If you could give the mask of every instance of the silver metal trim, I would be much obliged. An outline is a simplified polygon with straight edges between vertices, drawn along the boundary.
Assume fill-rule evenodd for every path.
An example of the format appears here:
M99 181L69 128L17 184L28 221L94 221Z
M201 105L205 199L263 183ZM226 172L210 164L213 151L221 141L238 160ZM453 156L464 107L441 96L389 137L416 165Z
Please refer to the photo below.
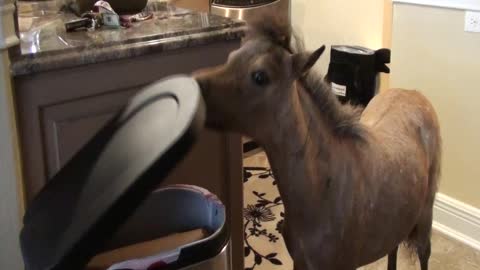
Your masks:
M188 266L182 269L183 270L232 270L232 266L230 262L229 261L228 254L227 250L229 250L229 244L227 244L221 251L219 254L212 258L202 262L200 262L196 264Z
M238 7L219 5L212 2L211 9L211 13L213 14L231 18L248 21L253 18L265 12L271 12L277 15L286 19L290 22L291 18L290 10L291 10L290 0L278 0L271 3L250 7Z

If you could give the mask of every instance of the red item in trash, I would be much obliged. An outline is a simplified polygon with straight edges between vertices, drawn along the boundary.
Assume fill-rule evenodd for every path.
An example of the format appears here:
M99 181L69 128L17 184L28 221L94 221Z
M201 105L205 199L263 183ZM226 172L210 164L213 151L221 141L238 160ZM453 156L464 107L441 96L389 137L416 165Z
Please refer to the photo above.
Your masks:
M165 268L165 266L168 266L168 264L162 261L158 261L160 262L156 262L151 265L146 269L149 270L159 270Z

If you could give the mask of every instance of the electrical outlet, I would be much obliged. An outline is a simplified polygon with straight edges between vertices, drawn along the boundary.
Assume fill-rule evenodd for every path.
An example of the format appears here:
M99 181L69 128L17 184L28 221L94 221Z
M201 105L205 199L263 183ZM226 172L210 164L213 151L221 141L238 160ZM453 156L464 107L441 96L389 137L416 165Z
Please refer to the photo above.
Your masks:
M480 32L480 12L466 11L465 16L465 31L470 32Z

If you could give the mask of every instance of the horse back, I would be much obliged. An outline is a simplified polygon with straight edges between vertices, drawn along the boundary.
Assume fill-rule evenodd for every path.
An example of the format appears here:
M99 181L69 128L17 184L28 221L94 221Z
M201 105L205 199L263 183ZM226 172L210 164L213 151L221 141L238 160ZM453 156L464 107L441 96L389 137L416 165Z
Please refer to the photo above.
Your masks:
M381 93L372 99L372 100L362 113L361 122L370 128L371 132L386 143L392 143L391 147L395 149L395 144L401 144L397 146L402 148L402 144L416 144L424 149L429 159L433 159L436 153L440 143L440 134L437 116L432 105L426 97L418 91L414 90L391 89Z

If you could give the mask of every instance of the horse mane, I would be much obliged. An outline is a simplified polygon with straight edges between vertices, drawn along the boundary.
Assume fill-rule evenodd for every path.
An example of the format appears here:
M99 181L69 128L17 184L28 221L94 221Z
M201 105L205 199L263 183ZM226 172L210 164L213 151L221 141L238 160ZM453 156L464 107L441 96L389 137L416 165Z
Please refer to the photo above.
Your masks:
M248 26L246 34L244 40L257 39L261 38L266 39L273 44L281 47L291 53L291 40L293 31L290 25L287 21L280 19L280 17L267 14L265 17L260 15L256 19L251 21Z
M361 139L365 139L366 129L359 121L362 110L364 109L360 106L354 106L350 104L341 104L333 93L330 86L324 80L321 74L311 69L297 81L300 85L308 94L321 113L326 116L327 121L337 136L348 137ZM306 51L303 40L291 27L290 24L274 16L268 16L252 22L249 26L249 29L245 38L247 39L264 38L276 45L280 46L292 54Z
M309 95L321 113L326 116L327 121L332 128L335 134L342 137L349 137L363 139L366 133L365 127L359 121L363 108L359 106L354 106L350 104L341 104L331 90L331 87L326 84L323 79L322 76L315 71L309 71L304 77L299 80L300 84Z

